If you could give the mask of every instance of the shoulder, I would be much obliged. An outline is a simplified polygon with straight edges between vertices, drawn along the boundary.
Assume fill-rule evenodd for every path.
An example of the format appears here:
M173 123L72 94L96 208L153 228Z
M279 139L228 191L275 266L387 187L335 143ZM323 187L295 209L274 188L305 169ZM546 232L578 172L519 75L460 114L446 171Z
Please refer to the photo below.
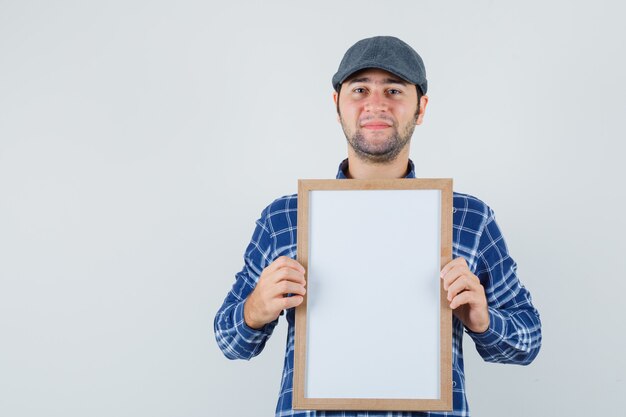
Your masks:
M264 208L258 221L257 224L273 236L279 231L292 228L296 225L297 219L297 194L292 194L277 198Z
M484 201L472 195L458 192L453 192L453 206L456 212L461 211L479 216L486 220L491 216L493 211Z
M273 201L263 210L262 217L268 219L273 217L287 214L291 212L297 212L297 194L290 194L292 195L287 195L277 198Z
M273 248L270 261L282 255L295 257L295 252L297 233L297 193L280 197L271 202L263 211L261 217L257 223L259 227L263 229Z
M489 219L493 217L493 210L482 200L472 195L458 192L453 192L453 212L454 226L467 228L475 232L479 232L485 225Z

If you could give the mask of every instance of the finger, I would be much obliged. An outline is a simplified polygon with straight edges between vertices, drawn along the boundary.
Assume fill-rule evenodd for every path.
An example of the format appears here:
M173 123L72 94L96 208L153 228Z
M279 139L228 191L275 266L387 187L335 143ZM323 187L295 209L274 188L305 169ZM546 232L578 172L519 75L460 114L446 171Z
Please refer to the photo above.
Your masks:
M440 276L442 278L453 268L458 266L463 265L467 266L466 260L462 257L457 257L444 266L441 271Z
M458 294L464 291L472 291L476 290L476 283L470 277L466 275L462 275L462 276L455 280L448 288L447 298L449 302Z
M299 295L295 295L290 297L285 297L277 300L277 306L279 310L287 309L295 307L299 305L303 302L304 298L303 296Z
M450 308L454 310L455 309L463 305L470 304L474 301L476 297L476 293L471 291L463 291L452 299L450 303Z
M279 269L284 268L290 268L300 272L304 274L305 270L304 267L297 261L293 259L286 256L280 256L264 269L269 273L271 273Z
M456 280L462 276L470 273L469 269L463 265L457 265L448 270L443 279L444 289L447 290Z
M278 297L282 296L286 294L296 294L303 295L307 292L304 286L288 281L282 281L277 284L272 288L271 293L273 297Z
M283 281L288 281L298 283L302 285L306 285L306 281L303 273L287 267L284 267L272 273L271 277L269 277L269 281L275 284L277 284Z

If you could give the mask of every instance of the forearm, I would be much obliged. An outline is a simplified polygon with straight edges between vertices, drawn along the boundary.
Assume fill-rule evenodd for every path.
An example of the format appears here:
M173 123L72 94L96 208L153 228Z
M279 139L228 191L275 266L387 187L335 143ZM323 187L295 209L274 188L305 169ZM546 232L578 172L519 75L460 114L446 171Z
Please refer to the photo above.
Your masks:
M278 320L267 324L259 330L250 328L245 322L243 314L245 300L236 300L230 301L228 296L222 307L217 313L214 320L214 328L216 340L220 349L228 359L242 359L249 360L259 354L263 349L267 340L271 335L276 325Z
M539 352L542 340L540 319L537 311L530 305L528 308L519 309L512 312L489 307L490 323L488 330L479 334L467 331L474 341L478 352L485 361L492 362L526 365L532 362Z
M487 300L490 322L489 328L486 332L479 334L467 331L475 342L477 350L484 360L491 362L509 363L526 365L532 362L539 352L541 344L541 324L539 314L532 302L530 292L522 285L517 276L517 266L515 262L510 256L506 245L495 219L492 210L481 232L481 236L478 248L476 274L484 287Z
M253 291L264 267L270 262L268 255L271 251L273 244L266 221L267 207L257 222L251 240L246 249L244 256L244 265L241 271L236 274L235 281L214 319L214 329L215 337L219 347L228 359L242 359L249 360L260 353L263 349L267 340L271 335L278 321L269 323L259 330L250 328L244 321L244 305L248 297Z

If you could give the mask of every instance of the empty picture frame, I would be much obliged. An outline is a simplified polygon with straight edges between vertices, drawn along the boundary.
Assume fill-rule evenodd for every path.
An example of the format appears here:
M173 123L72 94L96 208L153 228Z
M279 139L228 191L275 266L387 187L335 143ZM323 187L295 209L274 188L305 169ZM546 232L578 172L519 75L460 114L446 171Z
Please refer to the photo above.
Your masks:
M339 180L300 180L298 190L297 260L306 268L307 291L302 304L296 308L293 408L320 410L382 410L397 411L452 410L451 330L451 313L439 274L442 267L452 259L452 179L418 179L362 180L344 179Z

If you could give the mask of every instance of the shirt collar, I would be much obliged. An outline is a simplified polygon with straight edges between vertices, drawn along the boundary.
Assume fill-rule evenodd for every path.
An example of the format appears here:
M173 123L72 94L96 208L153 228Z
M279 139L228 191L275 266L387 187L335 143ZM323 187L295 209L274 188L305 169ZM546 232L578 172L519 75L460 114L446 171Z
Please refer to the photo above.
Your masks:
M337 175L336 174L336 179L348 179L344 172L347 172L348 166L348 159L346 158L340 163ZM415 167L413 162L409 158L408 165L408 172L406 176L403 178L415 178Z

